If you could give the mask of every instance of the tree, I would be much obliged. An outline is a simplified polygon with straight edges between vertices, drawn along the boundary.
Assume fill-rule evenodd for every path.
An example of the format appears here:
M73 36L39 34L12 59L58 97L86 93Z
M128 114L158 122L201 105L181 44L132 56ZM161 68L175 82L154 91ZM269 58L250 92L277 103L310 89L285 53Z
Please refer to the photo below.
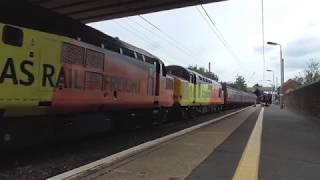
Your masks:
M306 69L304 71L305 76L304 81L305 81L304 84L306 85L311 84L318 81L320 78L320 63L318 62L313 61L315 60L311 60L308 64Z
M320 63L315 61L315 59L311 59L304 71L302 75L300 72L298 76L297 74L292 80L293 82L294 80L297 86L296 88L300 88L300 87L308 85L316 82L320 80Z
M253 87L258 88L264 87L263 86L258 84L257 82Z
M304 84L304 78L300 75L296 75L292 80L296 82L297 86L300 87Z
M256 83L253 87L254 90L253 93L256 94L257 97L261 97L259 96L263 95L263 92L261 88L263 87L257 83L257 85Z
M257 84L259 83L256 84L252 87L256 90L253 91L254 95L255 93L257 97L260 97L263 93L264 92L260 89L264 86Z
M227 83L228 86L238 89L245 91L247 91L247 85L243 76L239 75L237 75L236 80L234 83Z
M204 67L199 67L199 68L196 66L190 66L187 68L198 73L204 76L213 80L218 81L219 79L217 75L211 72L207 71L206 71Z
M243 76L239 75L238 74L235 82L236 83L234 83L237 88L242 90L247 91L247 85Z

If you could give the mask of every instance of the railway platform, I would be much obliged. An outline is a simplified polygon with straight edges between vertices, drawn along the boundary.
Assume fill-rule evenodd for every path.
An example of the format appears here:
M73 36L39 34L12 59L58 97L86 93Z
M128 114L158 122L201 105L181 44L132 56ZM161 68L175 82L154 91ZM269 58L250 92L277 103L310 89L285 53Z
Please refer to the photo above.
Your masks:
M260 107L249 107L239 112L196 128L174 138L154 144L149 147L142 150L134 149L134 153L124 156L120 154L112 159L111 161L109 157L54 177L51 179L120 179L140 180L143 179L160 179L177 180L184 179L191 180L216 179L320 179L320 158L319 154L320 144L320 121L291 112L287 110L281 110L278 106Z

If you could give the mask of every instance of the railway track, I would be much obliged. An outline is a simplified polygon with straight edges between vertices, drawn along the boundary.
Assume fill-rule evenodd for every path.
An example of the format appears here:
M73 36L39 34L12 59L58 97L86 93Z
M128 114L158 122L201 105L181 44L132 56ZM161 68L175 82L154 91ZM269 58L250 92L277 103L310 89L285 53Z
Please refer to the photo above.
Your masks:
M1 153L0 172L0 179L42 179L51 177L64 172L100 159L152 140L165 136L186 128L193 126L238 110L237 109L217 113L209 114L186 121L178 121L159 125L155 127L117 133L102 134L74 140L61 143L57 143L43 146L34 147L26 149Z

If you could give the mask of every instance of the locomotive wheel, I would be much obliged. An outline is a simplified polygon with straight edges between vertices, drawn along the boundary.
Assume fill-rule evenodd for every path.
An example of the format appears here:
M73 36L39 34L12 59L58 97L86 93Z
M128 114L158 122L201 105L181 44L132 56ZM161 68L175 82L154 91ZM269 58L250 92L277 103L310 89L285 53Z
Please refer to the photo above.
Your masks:
M142 127L145 128L152 128L154 122L158 122L158 123L160 122L160 118L159 113L155 114L151 111L149 112L141 113L141 116L139 116L139 120L138 120Z
M1 123L0 126L0 149L2 149L3 148L6 141L5 138L5 134L3 126L3 123Z
M189 109L188 114L190 119L194 119L196 116L196 112L194 108L192 107L190 108Z
M182 120L181 111L183 111L179 108L181 107L175 107L171 109L168 113L168 121L177 121Z
M137 129L138 121L136 114L127 112L129 113L121 112L123 113L118 112L120 113L114 113L113 118L113 123L117 131L129 131Z
M169 114L168 110L161 110L160 113L161 119L159 120L163 123L168 121L168 114Z

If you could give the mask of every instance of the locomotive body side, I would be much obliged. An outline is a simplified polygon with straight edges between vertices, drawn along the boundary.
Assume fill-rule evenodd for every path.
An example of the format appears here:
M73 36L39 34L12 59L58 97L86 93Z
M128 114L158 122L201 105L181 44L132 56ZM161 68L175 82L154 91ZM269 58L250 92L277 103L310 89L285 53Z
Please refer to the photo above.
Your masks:
M127 56L69 38L10 25L0 24L0 31L3 41L0 42L1 53L0 58L5 60L0 62L1 78L0 108L4 110L4 116L28 116L45 114L66 113L81 111L125 109L147 109L158 108L162 106L169 107L173 105L173 79L164 75L161 68L157 69L157 65L164 67L162 62L155 59L150 63Z
M192 72L195 74L196 78L196 83L195 101L195 105L200 106L219 106L224 104L223 92L222 89L221 84L218 83L195 72Z
M39 108L43 105L50 104L54 93L53 88L49 85L53 85L58 77L58 73L62 66L60 62L61 42L64 41L68 42L72 40L58 36L17 27L0 23L0 34L2 41L0 41L0 47L1 51L0 56L1 59L0 64L1 77L0 84L1 88L0 97L0 108L3 109L3 117L12 116L17 117L22 116L46 114L49 109L43 108ZM54 46L46 39L55 39Z
M188 71L188 70L182 67L172 65L174 66L167 66L167 70L170 75L174 78L174 98L175 104L176 106L189 107L194 105L195 100L194 96L195 92L195 86L192 82L192 76Z
M91 57L87 54L94 52L98 55L100 55L104 58L93 59L88 59L82 64L65 63L64 67L66 82L60 82L59 86L56 90L54 94L53 104L55 108L75 110L73 108L81 107L83 110L91 108L98 110L98 108L108 110L113 109L130 109L153 108L155 99L155 86L156 82L154 65L135 60L110 51L98 51L99 49L92 50L94 47L83 46L83 44L79 44L78 48L84 48L85 54L82 55L85 57ZM68 87L68 79L73 79L73 87ZM77 82L75 74L78 73L79 81Z
M221 110L224 103L224 97L222 88L221 84L218 83L195 72L180 66L173 65L167 67L168 71L174 78L174 97L176 106L181 106L182 111L186 111L187 113L192 114L196 111L202 113L209 112L213 112Z
M166 68L162 62L161 64L161 72L159 73L160 79L159 81L160 85L159 102L159 106L166 109L171 108L174 104L174 78L168 75L167 76Z
M219 105L223 105L224 103L224 93L222 89L222 87L220 83L215 82L212 84L214 84L210 99L210 104Z
M175 93L175 99L176 103L180 105L181 106L193 106L194 104L194 84L191 83L187 81L177 77L175 77Z
M142 50L136 49L130 50L131 46L127 44L117 52L93 45L77 40L66 37L12 25L0 23L0 57L3 61L0 61L0 147L5 146L9 147L22 146L28 143L27 139L37 142L37 140L45 142L49 139L57 138L60 134L74 136L87 134L95 132L100 133L112 128L114 123L121 122L127 128L137 122L130 115L139 113L146 116L144 123L150 123L154 121L153 117L163 117L169 107L173 107L173 78L166 76L163 62Z

